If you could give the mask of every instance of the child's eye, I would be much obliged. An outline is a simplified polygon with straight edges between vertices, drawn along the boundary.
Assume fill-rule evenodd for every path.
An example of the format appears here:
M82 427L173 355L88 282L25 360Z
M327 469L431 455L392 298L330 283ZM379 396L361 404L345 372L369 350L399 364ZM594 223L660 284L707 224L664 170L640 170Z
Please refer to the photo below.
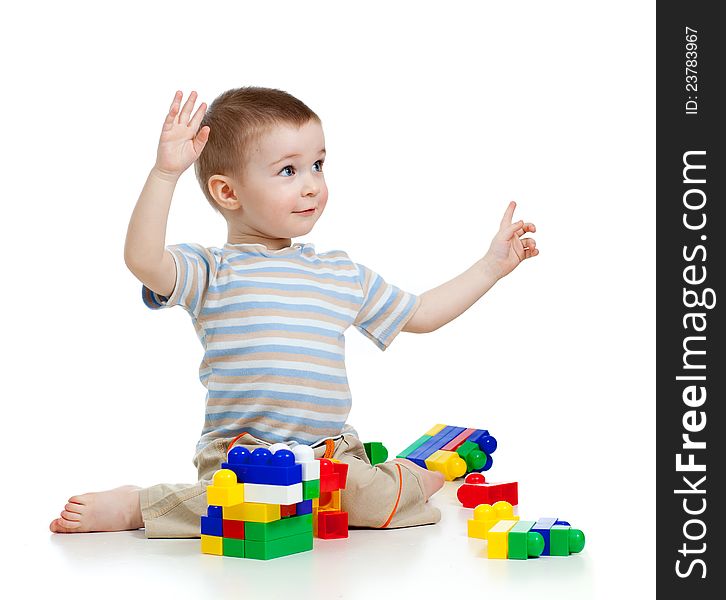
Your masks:
M283 167L283 169L278 173L286 177L292 176L294 173L294 168L290 165Z
M323 160L319 160L315 162L313 166L314 170L316 170L316 165L317 167L317 172L322 172L323 166Z

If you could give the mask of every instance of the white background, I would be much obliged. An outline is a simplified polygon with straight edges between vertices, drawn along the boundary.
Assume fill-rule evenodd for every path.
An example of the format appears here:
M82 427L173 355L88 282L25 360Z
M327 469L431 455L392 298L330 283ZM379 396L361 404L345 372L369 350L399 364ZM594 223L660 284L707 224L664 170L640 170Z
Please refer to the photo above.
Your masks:
M151 312L141 302L141 285L123 265L123 244L129 217L155 158L161 125L177 88L208 103L224 90L246 84L281 88L300 98L321 116L326 136L329 204L317 227L303 239L321 250L342 249L403 289L419 294L461 273L485 253L509 200L518 201L515 217L535 222L539 256L521 265L457 320L427 336L403 333L384 353L352 328L346 333L348 374L354 400L350 420L365 441L380 440L395 454L437 423L489 429L500 441L488 479L520 481L520 516L531 519L552 514L584 530L589 542L575 564L573 597L654 594L655 320L655 2L506 2L368 2L218 2L30 3L4 10L2 106L2 217L4 356L2 386L6 480L6 545L18 550L9 571L41 588L83 595L82 571L67 571L76 557L46 529L70 495L127 484L195 481L191 458L202 426L204 390L196 374L203 353L187 314L180 309ZM226 240L225 222L207 204L190 169L179 181L168 226L167 243L194 242L220 247ZM403 555L401 577L388 583L416 593L458 594L473 574L455 567L444 575ZM479 559L477 578L507 598L507 581L487 576L491 561ZM143 577L130 576L106 592L143 590ZM436 528L418 528L418 544L426 545ZM343 580L338 597L354 597Z

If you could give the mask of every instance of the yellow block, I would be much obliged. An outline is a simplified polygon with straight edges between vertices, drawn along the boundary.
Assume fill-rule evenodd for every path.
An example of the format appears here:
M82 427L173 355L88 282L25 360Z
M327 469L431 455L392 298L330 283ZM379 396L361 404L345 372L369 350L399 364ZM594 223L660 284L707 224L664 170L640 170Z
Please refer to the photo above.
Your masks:
M321 492L318 502L317 510L324 510L341 511L341 501L340 490L335 490L331 492Z
M508 552L508 538L509 530L516 524L517 520L510 520L501 520L492 526L487 535L488 541L488 558L493 559L497 558L506 560Z
M424 460L428 470L442 472L446 481L451 481L466 474L467 464L456 452L440 450L438 450Z
M475 517L467 522L468 536L480 539L488 539L488 532L498 522L504 520L518 521L521 517L513 515L513 506L509 503L505 501L499 501L493 505L485 504L481 504L475 507L473 515Z
M444 424L436 424L423 435L428 435L433 436L435 435L445 428L447 426Z
M208 505L216 505L224 507L238 504L244 501L244 484L237 482L237 477L233 471L226 469L219 469L214 474L212 484L206 487L207 499Z
M230 506L223 506L223 519L243 521L248 521L264 523L280 520L281 517L279 504L269 504L245 502Z
M223 553L223 538L217 536L201 535L201 552L206 554L219 555L221 556Z

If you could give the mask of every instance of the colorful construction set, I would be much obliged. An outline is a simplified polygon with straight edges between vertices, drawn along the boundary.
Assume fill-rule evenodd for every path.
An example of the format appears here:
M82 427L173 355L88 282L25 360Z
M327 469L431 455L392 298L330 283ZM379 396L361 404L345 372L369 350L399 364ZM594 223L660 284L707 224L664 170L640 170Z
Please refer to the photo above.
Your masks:
M348 514L341 509L341 489L345 489L348 465L328 458L315 459L312 447L301 445L291 448L284 444L274 444L268 448L256 448L251 452L242 446L233 447L228 451L227 460L214 475L212 484L207 487L208 514L201 517L201 553L264 560L312 550L314 537L325 539L344 538L348 536Z
M348 514L342 510L341 491L346 485L348 465L332 459L315 459L312 447L301 445L274 444L268 448L256 448L251 452L241 446L232 447L207 489L208 511L201 519L201 549L202 553L264 560L312 550L314 537L332 539L348 537ZM519 503L518 482L488 483L481 472L490 469L493 463L492 454L497 448L497 440L485 430L437 424L399 454L396 458L405 458L424 468L441 472L448 482L466 475L465 480L457 491L457 497L464 507L473 509L473 518L467 522L468 537L487 540L487 558L525 559L543 556L568 556L584 549L585 539L583 532L554 517L546 517L533 521L522 521L512 508ZM389 451L379 442L366 442L364 446L371 465L387 461Z
M437 424L397 455L397 458L406 458L424 468L441 472L447 481L451 481L466 474L474 471L478 472L490 469L493 463L492 455L497 447L497 440L485 430L467 428Z

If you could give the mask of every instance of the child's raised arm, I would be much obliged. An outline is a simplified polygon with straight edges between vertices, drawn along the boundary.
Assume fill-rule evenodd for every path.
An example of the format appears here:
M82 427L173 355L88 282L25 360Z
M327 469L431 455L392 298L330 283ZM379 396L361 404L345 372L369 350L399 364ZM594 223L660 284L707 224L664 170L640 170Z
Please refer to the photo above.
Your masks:
M466 271L449 281L422 294L420 306L402 329L407 332L422 333L434 331L462 314L478 300L499 280L514 270L521 262L538 254L535 240L531 238L521 238L522 235L536 231L534 224L521 221L511 223L516 203L511 201L502 219L499 230L493 239L487 254Z
M193 117L188 118L195 104L196 92L192 91L180 112L179 108L183 92L177 91L162 128L157 154L157 160L149 175L132 214L127 232L124 251L125 262L130 271L147 287L158 294L168 297L173 290L176 276L175 264L170 253L165 251L165 238L168 216L174 190L179 177L199 156L208 139L210 128L206 126L197 131L206 110L206 103L201 103Z

